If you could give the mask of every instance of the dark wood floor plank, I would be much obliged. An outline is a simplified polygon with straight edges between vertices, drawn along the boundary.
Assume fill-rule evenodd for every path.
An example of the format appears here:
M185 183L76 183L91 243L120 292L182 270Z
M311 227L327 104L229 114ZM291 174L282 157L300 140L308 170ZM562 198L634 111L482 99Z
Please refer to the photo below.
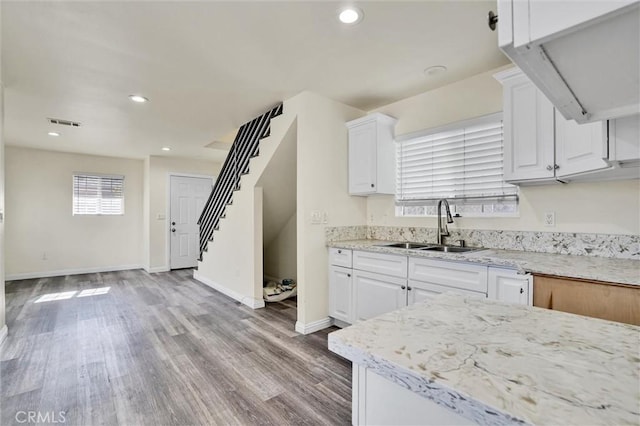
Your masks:
M0 348L0 424L18 424L15 416L18 411L65 412L65 425L159 425L215 424L223 425L348 424L350 420L351 365L327 350L327 330L304 337L295 332L296 300L268 304L265 309L253 310L195 281L190 269L154 274L137 270L14 281L6 283L8 338ZM43 296L60 300L42 301Z

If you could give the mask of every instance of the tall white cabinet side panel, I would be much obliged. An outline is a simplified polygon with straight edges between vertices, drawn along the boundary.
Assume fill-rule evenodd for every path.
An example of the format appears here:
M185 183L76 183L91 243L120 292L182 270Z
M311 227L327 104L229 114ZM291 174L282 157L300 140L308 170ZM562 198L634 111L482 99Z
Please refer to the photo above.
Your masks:
M377 135L378 133L377 146L378 150L377 157L377 171L378 175L376 192L379 194L395 194L396 188L396 152L394 139L395 135L394 125L384 121L378 121L377 126Z
M355 270L353 272L353 281L355 296L354 307L355 321L366 320L374 317L406 306L406 279L382 275L377 273L372 273Z
M607 143L607 122L597 122L582 124L578 124L573 120L566 120L556 109L555 114L556 148L556 162L558 166L556 174L559 178L576 174L609 168L609 164L605 160L608 154Z
M337 266L329 266L329 316L344 322L353 323L353 295L352 270L348 268Z
M349 129L349 192L352 194L366 194L374 192L377 184L377 130L376 121L364 123Z

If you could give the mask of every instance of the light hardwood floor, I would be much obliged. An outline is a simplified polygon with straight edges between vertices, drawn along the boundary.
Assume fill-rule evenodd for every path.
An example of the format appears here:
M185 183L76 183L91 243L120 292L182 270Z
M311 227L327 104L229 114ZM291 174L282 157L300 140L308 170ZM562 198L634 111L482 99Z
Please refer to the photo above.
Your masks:
M327 335L333 328L306 336L293 332L296 315L295 302L287 301L254 311L193 280L191 270L152 274L137 270L7 282L6 288L8 338L0 348L0 425L20 424L26 414L15 415L20 412L39 411L42 416L63 413L66 425L98 425L277 424L350 424L351 364L327 351ZM109 287L107 294L92 294L81 291ZM44 295L55 295L58 299L36 303Z

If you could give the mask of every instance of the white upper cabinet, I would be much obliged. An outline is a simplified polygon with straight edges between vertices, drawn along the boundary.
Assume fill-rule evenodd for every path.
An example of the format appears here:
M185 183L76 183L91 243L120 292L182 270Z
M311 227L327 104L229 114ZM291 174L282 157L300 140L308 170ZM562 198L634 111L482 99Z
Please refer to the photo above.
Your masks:
M347 123L349 138L349 193L353 195L395 194L395 159L394 130L397 120L383 114L375 113Z
M613 120L579 124L572 120L566 120L546 97L520 69L514 68L499 73L495 76L503 85L504 131L504 176L506 182L522 184L533 184L551 181L567 182L574 179L591 180L610 178L628 178L637 177L637 170L620 170L625 165L637 165L640 157L640 133L637 128L640 116L636 116Z
M504 177L506 182L518 182L533 179L553 179L555 158L554 145L554 107L547 99L531 82L524 74L517 72L504 73L503 87L504 93L503 109L504 131Z
M610 167L609 163L605 160L608 156L607 122L596 122L581 125L572 120L566 120L556 109L555 118L556 175L560 178L567 177L590 171L606 169Z
M594 122L637 114L640 110L640 74L637 67L640 62L640 0L551 1L547 0L498 0L498 38L500 47L524 72L547 97L564 117L581 123Z

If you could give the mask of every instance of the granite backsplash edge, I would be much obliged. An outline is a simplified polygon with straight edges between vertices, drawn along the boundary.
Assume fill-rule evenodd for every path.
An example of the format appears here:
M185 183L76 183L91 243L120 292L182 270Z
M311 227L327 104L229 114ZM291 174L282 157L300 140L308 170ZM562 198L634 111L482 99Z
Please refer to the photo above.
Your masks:
M457 245L458 240L465 240L466 245L477 247L559 254L640 260L640 236L635 235L547 232L490 230L450 229L450 236L446 237L445 243ZM408 241L426 243L434 243L436 239L436 228L415 227L376 226L359 225L355 226L325 227L326 242L369 239L391 241Z

